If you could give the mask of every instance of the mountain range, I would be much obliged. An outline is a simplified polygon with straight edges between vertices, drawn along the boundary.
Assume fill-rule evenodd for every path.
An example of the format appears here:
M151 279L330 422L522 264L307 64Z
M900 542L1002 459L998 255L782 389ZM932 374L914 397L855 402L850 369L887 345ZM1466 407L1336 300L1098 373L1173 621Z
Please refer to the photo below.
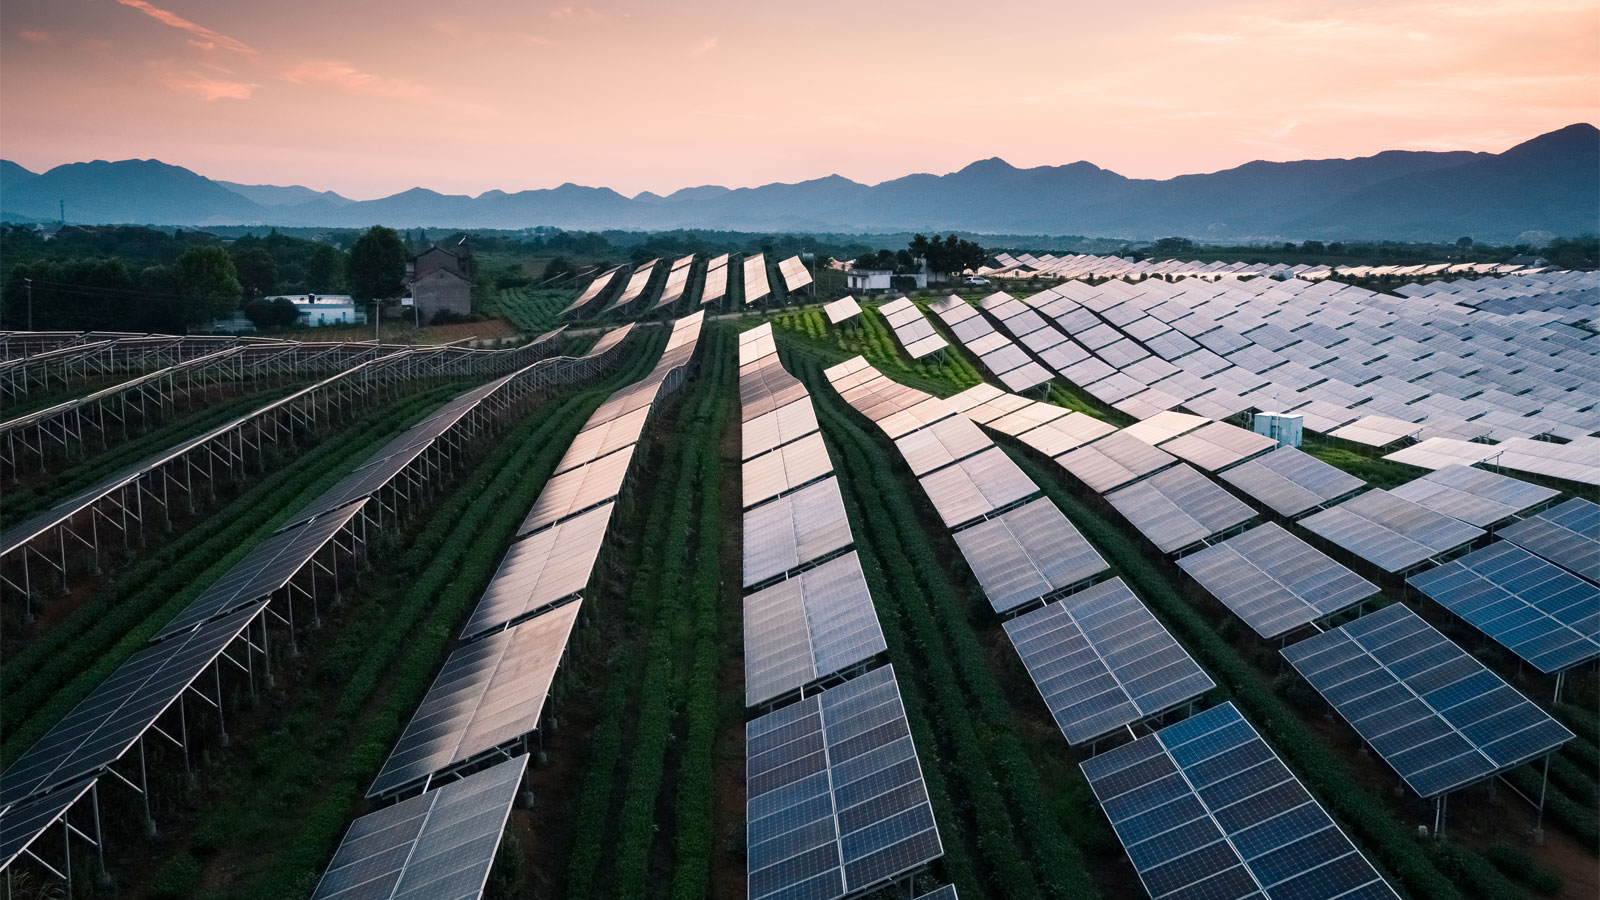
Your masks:
M131 223L201 227L225 225L368 226L520 229L540 225L580 229L883 232L955 230L983 233L1079 235L1135 239L1172 235L1207 240L1360 239L1512 241L1530 232L1570 235L1600 231L1600 129L1578 123L1499 152L1388 151L1361 158L1249 163L1223 171L1163 179L1132 179L1087 162L1021 169L993 157L944 175L914 174L869 186L835 175L791 184L775 183L752 188L691 187L663 196L648 192L629 197L608 188L567 184L551 189L450 196L420 187L366 202L299 186L247 185L215 180L153 159L72 163L38 173L0 159L0 213L9 221L56 221L64 201L67 222L96 224Z

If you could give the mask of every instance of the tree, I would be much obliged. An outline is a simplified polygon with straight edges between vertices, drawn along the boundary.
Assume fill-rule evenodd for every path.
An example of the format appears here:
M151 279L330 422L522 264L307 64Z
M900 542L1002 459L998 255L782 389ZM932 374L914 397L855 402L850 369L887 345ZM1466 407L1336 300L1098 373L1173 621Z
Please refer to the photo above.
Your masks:
M272 299L258 298L248 301L244 307L245 316L259 328L294 326L298 320L299 312L294 303L286 298L279 297Z
M569 259L563 256L556 256L549 261L543 271L541 279L542 283L548 283L558 279L569 277L577 272L576 268ZM520 275L520 263L517 267Z
M313 252L308 263L306 274L309 291L316 293L339 293L344 289L346 261L343 253L331 246L320 243Z
M1326 253L1326 247L1321 241L1311 240L1306 240L1301 245L1301 252L1305 254L1314 255L1320 255Z
M207 321L226 315L237 308L242 290L233 260L227 250L218 245L203 245L189 248L182 253L173 265L171 275L174 288L180 299L180 314L184 324L193 324Z
M235 253L234 261L240 283L246 297L260 297L276 292L278 281L277 267L272 255L265 247L256 245Z
M383 300L399 296L403 288L402 280L405 272L406 253L404 245L395 231L383 226L373 226L358 239L351 249L348 272L352 296L358 300Z
M1471 249L1474 244L1474 240L1469 236L1462 236L1456 240L1455 245L1458 248L1464 250Z

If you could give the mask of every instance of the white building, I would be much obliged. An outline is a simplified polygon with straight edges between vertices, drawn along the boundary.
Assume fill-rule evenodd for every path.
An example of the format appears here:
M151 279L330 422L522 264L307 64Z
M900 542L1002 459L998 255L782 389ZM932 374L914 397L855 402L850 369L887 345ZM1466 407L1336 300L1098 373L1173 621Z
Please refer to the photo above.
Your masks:
M867 293L877 291L888 291L891 287L891 279L893 274L891 270L863 269L856 269L852 268L846 272L847 290L853 293Z
M303 294L299 295L281 295L263 298L269 300L285 299L293 303L299 314L299 325L314 327L341 324L364 324L367 320L365 310L348 295L322 294Z

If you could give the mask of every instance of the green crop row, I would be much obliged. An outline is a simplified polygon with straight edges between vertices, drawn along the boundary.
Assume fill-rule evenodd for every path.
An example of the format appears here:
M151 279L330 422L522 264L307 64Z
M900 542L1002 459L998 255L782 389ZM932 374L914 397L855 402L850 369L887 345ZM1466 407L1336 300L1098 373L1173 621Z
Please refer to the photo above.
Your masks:
M145 645L154 633L296 511L366 459L372 451L444 399L447 391L437 389L422 397L396 401L368 425L323 445L241 496L217 518L225 524L215 529L198 529L166 547L117 580L58 627L7 661L3 682L9 686L3 717L6 740L0 748L0 758L9 761L33 743L128 657Z
M547 331L555 325L563 309L576 298L576 294L569 288L520 287L501 290L493 305L488 311L502 316L519 330L527 334L537 334Z

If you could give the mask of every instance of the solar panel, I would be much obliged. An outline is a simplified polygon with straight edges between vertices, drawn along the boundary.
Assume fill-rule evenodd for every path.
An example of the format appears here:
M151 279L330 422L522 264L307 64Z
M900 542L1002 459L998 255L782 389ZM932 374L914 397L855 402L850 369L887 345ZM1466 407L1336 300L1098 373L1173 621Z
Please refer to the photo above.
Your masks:
M1069 744L1082 744L1127 725L1157 715L1197 697L1215 685L1118 577L1005 622L1005 630Z
M1403 571L1479 538L1484 534L1482 530L1393 495L1380 489L1374 489L1300 521L1308 530L1391 573Z
M58 790L6 807L0 817L0 871L4 871L46 831L59 822L69 811L96 783L95 779L88 778L67 789Z
M1165 411L1123 429L1125 433L1152 445L1157 445L1176 436L1192 431L1211 422L1205 417L1170 411Z
M1282 516L1292 518L1346 495L1365 486L1365 481L1293 447L1284 446L1219 473L1222 479Z
M746 509L834 472L833 467L820 433L812 434L745 461L742 469L743 505Z
M1377 587L1272 522L1266 523L1216 545L1179 559L1178 565L1261 636L1270 639L1347 608L1378 593Z
M997 517L954 533L955 540L994 609L1002 613L1095 576L1110 567L1050 499L1041 497Z
M255 547L158 631L152 640L161 641L187 632L197 625L274 594L288 584L301 569L342 529L363 509L366 501L360 501L290 530L271 535Z
M581 598L457 649L450 655L368 791L368 798L392 795L513 744L538 729L544 705L582 605Z
M1029 389L1048 382L1054 377L1049 371L1035 362L1027 361L1016 368L1003 372L997 376L1008 389L1016 391Z
M824 312L831 323L836 325L860 315L863 310L853 296L847 296L824 305Z
M957 415L952 407L942 399L924 395L924 399L915 399L921 392L905 391L896 399L896 404L906 408L877 419L877 425L892 439L897 439L913 431Z
M635 447L629 446L578 468L550 478L517 532L521 537L584 512L618 496L626 479Z
M650 407L645 407L580 432L574 440L553 471L552 475L572 470L637 442L641 436L650 414Z
M951 885L945 885L934 890L918 896L915 900L959 900L955 886Z
M1152 900L1168 898L1395 898L1394 892L1230 701L1082 762L1081 767Z
M771 323L766 323L739 334L739 362L741 369L766 357L776 355L777 349Z
M947 528L952 529L1038 492L1038 488L998 446L986 450L938 470L920 479L923 488Z
M850 545L853 541L837 479L830 477L771 502L746 510L743 520L743 585L748 588Z
M314 900L433 900L437 898L475 898L482 895L527 763L527 755L522 755L358 819L350 826L312 895Z
M851 552L744 597L744 631L746 706L760 705L870 659L887 650L857 553Z
M1105 495L1105 499L1163 553L1174 553L1254 518L1254 511L1187 464L1181 463Z
M921 476L992 446L993 442L971 421L959 415L953 415L897 439L895 444L915 476Z
M1450 465L1389 490L1391 494L1478 527L1488 527L1559 495L1558 491L1492 472L1460 465Z
M741 420L748 421L803 399L809 399L809 394L802 384L784 369L776 355L766 358L749 370L742 370L740 378Z
M1408 579L1408 583L1545 673L1558 672L1600 656L1600 588L1543 560L1512 543L1501 541Z
M1091 443L1081 446L1055 458L1056 462L1092 490L1103 494L1174 463L1176 459L1169 454L1122 432L1114 432Z
M1501 529L1500 536L1556 564L1596 582L1600 582L1600 506L1583 498L1572 498L1544 512Z
M1395 604L1283 649L1284 656L1421 798L1432 798L1550 753L1572 738L1570 732L1400 603Z
M604 544L607 529L615 504L607 504L514 542L507 551L460 635L461 640L469 640L582 592L591 579L595 563Z
M809 398L802 398L773 411L742 422L741 458L748 459L819 430L813 406Z
M1161 449L1202 469L1213 472L1238 463L1277 445L1276 439L1255 433L1224 422L1210 422L1194 430L1167 440L1159 445Z
M753 900L775 897L837 898L862 891L939 858L943 852L892 666L884 666L806 699L756 719L747 725L747 841L748 897Z
M258 601L222 618L200 625L183 635L145 647L131 656L0 775L0 809L94 774L120 759L262 611L266 603Z
M771 291L763 253L758 253L743 260L743 279L744 301L747 305L755 303L771 295Z
M725 254L710 262L704 281L700 303L704 305L721 300L726 296L728 271L727 264L727 255ZM721 264L716 264L719 259Z

